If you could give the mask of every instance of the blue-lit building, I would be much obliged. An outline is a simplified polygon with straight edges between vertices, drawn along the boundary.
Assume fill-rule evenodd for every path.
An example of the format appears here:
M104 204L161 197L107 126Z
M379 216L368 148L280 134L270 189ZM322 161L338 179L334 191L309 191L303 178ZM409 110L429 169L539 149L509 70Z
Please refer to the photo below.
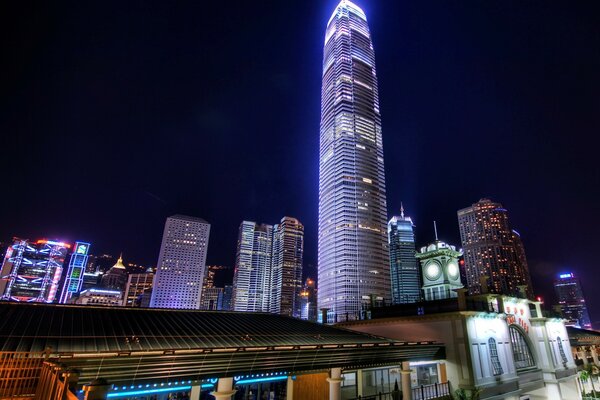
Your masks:
M388 237L390 256L390 274L392 289L392 303L397 304L412 303L420 301L421 297L421 290L420 273L417 260L415 255L416 251L415 243L414 226L410 217L405 217L403 207L401 207L401 216L394 216L388 223Z
M80 291L82 287L85 270L87 263L90 244L83 242L76 242L73 253L71 255L66 274L65 274L63 282L61 294L59 299L59 303L67 303L72 296Z
M53 302L58 298L61 278L66 257L71 245L63 242L43 239L34 242L24 239L14 238L13 243L7 250L0 273L0 281L3 281L1 300L24 302L42 302L49 303Z
M587 329L592 329L592 327L589 315L580 280L572 273L564 273L559 275L558 279L554 283L555 291L559 302L558 306L562 315L567 321L564 325Z

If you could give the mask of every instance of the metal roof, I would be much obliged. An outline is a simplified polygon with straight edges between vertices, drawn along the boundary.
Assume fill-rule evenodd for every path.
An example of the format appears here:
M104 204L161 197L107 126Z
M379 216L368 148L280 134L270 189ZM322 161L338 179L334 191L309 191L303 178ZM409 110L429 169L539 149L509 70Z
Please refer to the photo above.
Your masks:
M0 303L0 352L47 353L49 357L80 370L83 381L99 375L113 382L147 381L166 376L182 379L197 379L253 373L279 371L293 373L339 367L347 369L399 364L403 361L439 359L444 357L444 346L438 343L407 343L272 314L153 309L12 303Z

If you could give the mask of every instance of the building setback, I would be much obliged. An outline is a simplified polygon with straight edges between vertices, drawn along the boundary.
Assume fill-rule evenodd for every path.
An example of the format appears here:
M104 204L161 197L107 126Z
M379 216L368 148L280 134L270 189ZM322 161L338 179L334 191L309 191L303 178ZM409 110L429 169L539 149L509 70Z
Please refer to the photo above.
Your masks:
M338 319L356 319L367 304L374 299L390 301L389 262L386 233L387 210L381 125L374 50L365 13L350 1L342 0L334 10L327 24L324 45L321 102L319 180L318 264L319 284L318 299L319 307L328 309L327 322L333 322Z
M401 207L401 215L392 217L388 224L388 239L390 255L390 274L392 289L392 301L394 304L413 303L421 300L421 284L420 273L415 255L416 251L415 243L414 226L410 217L405 217L403 207Z
M470 294L480 294L486 291L486 287L482 287L482 280L486 280L485 284L491 293L510 295L519 295L521 290L518 286L524 286L528 298L533 298L533 291L526 261L524 248L519 235L511 229L507 210L500 204L487 199L482 199L471 206L458 211L458 220L464 256L467 284Z
M203 219L182 215L174 215L166 220L153 288L150 306L156 308L200 309L201 295L210 230L210 224Z

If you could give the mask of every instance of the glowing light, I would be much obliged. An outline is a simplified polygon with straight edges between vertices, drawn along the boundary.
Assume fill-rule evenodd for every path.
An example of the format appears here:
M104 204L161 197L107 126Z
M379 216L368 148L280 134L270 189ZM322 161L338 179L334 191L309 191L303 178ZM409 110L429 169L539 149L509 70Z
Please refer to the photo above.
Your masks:
M170 392L175 391L179 391L190 390L192 386L178 386L180 387L175 387L160 389L155 389L141 390L125 392L117 393L109 393L106 398L128 397L142 395Z
M250 384L254 383L267 382L278 381L287 380L288 376L276 376L272 377L261 378L249 379L243 379L236 382L237 385Z

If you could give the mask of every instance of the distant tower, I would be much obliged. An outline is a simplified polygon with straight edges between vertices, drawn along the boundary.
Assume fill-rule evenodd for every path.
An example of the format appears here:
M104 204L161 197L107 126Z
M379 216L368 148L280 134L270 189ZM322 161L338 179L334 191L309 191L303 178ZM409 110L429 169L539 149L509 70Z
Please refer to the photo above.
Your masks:
M422 247L420 251L416 256L420 260L423 279L423 293L426 301L453 298L457 297L455 290L463 287L461 280L458 260L462 253L456 250L455 246L450 245L437 239L437 232L436 234L436 241L426 246Z
M562 273L554 283L554 287L559 303L558 303L562 316L569 321L565 325L588 329L592 329L589 315L580 280L572 273Z
M85 270L88 260L88 255L90 244L83 242L76 242L74 250L71 255L62 287L59 303L66 304L74 294L80 292L82 287Z
M493 293L516 296L520 294L519 286L525 285L528 298L533 298L533 292L525 256L525 252L519 235L511 229L507 210L499 203L495 203L488 199L483 199L467 208L458 211L458 219L461 238L463 248L468 289L471 294L481 294L481 277L489 276L489 290Z
M201 218L179 215L168 217L165 225L153 288L150 307L159 308L200 309L201 295L210 230L210 224Z
M239 230L234 276L233 285L234 289L233 296L233 310L238 311L251 311L270 312L272 251L273 231L273 225L260 224L250 221L242 221Z
M127 283L128 277L126 268L123 263L122 255L120 255L117 261L114 265L102 278L101 282L101 286L106 289L119 290L122 294L124 291Z
M272 291L270 308L271 312L288 316L299 317L300 310L299 298L302 287L302 275L304 232L304 227L296 218L290 217L283 217L278 225L274 225L273 242L272 269L271 285Z
M392 300L389 273L389 257L386 234L387 207L381 121L374 51L366 15L358 6L348 0L342 0L333 11L326 27L323 55L320 134L319 179L318 273L319 284L318 297L319 308L329 310L326 323L344 319L357 319L364 308L374 300Z
M388 222L388 237L390 256L390 273L392 292L392 300L394 304L412 303L417 302L421 299L421 291L420 272L417 264L415 243L414 226L410 217L405 217L402 204L400 216L395 216Z

